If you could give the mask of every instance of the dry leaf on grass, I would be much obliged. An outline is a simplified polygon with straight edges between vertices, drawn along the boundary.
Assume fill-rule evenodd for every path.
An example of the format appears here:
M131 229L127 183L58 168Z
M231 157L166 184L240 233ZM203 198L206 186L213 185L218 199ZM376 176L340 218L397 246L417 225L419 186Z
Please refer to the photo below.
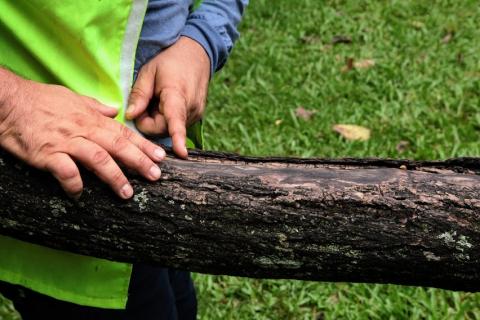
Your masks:
M354 65L354 59L349 57L345 59L345 65L342 67L341 72L344 73L345 73L353 69Z
M299 106L295 111L295 115L299 118L300 118L306 121L310 120L311 118L316 112L315 110L308 110L303 107L304 106Z
M411 23L410 23L414 28L418 29L422 29L426 26L425 25L423 22L419 21L411 21Z
M349 57L345 59L345 65L342 67L341 72L344 73L349 71L353 69L367 69L373 67L376 63L374 59L365 59L356 61L352 58Z
M353 63L353 67L359 69L366 69L375 66L375 60L371 59L365 59L363 60L356 61Z
M452 40L454 35L453 32L447 32L445 36L443 37L441 41L443 44L447 44Z
M333 126L333 130L338 133L343 137L348 140L352 140L365 141L369 139L370 137L370 129L360 126L356 125L344 124L337 124Z

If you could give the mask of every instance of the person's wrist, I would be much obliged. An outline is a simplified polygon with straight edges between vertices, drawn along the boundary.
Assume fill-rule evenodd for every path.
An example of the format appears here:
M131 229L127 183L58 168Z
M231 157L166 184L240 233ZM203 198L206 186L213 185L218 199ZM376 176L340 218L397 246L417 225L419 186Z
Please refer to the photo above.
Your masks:
M21 117L26 111L26 107L29 105L25 99L26 97L26 92L30 91L30 84L33 84L34 82L23 78L8 70L0 67L0 135L5 130L14 119Z
M5 109L9 102L15 95L18 90L19 84L22 79L13 73L5 69L0 67L0 121L1 119L2 109Z
M211 61L209 56L206 50L201 43L192 38L183 35L179 38L178 42L180 42L184 45L187 46L189 51L193 52L196 57L198 57L198 59L199 63L205 66L209 73L209 79L210 77Z

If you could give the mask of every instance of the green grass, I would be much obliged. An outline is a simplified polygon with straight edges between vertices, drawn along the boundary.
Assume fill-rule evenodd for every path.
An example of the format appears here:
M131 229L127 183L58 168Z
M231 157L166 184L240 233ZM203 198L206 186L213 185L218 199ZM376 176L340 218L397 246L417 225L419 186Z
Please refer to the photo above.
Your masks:
M253 155L282 155L312 157L364 157L368 156L422 159L437 159L460 156L480 156L480 5L478 1L462 0L417 1L409 0L387 1L253 0L241 27L242 35L226 68L214 78L210 91L206 128L207 148ZM392 285L337 284L278 280L255 280L224 276L216 277L195 274L201 319L480 319L480 295ZM358 124L372 129L371 139L365 142L346 142L330 129L336 123ZM347 58L375 60L376 65L370 69L341 72ZM294 110L299 106L318 111L310 121L298 120ZM352 43L332 46L330 42L334 35L351 36ZM395 148L400 141L409 141L409 147L402 154ZM446 44L441 41L448 32L454 37ZM0 319L8 319L3 313L0 301ZM275 124L276 120L283 120L279 126Z
M421 159L438 159L460 156L480 156L480 5L478 1L385 1L253 0L241 27L242 35L227 66L215 79L210 89L206 133L208 149L231 151L253 155L282 155L312 157L364 157L368 156ZM480 295L391 285L339 284L278 280L263 280L195 275L200 305L200 319L480 319ZM330 128L337 123L358 124L372 129L371 140L364 142L351 142L343 140ZM341 73L348 57L356 59L375 59L375 67ZM299 106L318 111L309 122L295 117L295 109ZM334 35L346 35L353 39L351 44L330 45ZM409 142L409 147L402 154L395 148L401 140ZM441 41L448 32L454 35L447 44ZM279 126L275 120L283 120Z

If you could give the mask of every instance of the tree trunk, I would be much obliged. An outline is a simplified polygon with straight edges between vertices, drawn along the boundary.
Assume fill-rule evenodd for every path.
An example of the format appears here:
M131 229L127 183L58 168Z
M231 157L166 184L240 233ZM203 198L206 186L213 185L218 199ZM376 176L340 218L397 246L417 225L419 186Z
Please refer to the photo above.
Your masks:
M131 201L120 200L91 174L84 172L85 190L79 202L67 199L51 175L24 165L0 150L0 233L51 247L113 260L132 262L149 262L170 267L206 273L245 276L259 278L285 278L309 280L388 283L437 287L456 290L475 291L480 290L480 160L471 158L454 159L442 162L427 162L373 159L334 159L256 158L219 153L191 151L189 162L170 157L161 164L163 175L159 182L151 183L129 173L130 179L137 193Z

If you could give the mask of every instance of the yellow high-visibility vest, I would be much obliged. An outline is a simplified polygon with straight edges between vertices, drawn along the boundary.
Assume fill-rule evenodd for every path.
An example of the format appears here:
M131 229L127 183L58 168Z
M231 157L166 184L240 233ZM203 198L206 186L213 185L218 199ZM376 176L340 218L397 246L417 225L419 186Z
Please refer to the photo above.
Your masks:
M13 1L0 1L0 65L5 66L20 76L39 82L63 85L78 93L96 98L101 102L119 109L117 120L124 122L124 112L132 83L136 48L147 6L148 0L17 0ZM122 309L126 306L129 282L132 268L130 264L115 262L56 250L0 235L0 280L20 285L61 300L94 307ZM189 146L200 147L202 142L201 125L197 124L188 130Z

